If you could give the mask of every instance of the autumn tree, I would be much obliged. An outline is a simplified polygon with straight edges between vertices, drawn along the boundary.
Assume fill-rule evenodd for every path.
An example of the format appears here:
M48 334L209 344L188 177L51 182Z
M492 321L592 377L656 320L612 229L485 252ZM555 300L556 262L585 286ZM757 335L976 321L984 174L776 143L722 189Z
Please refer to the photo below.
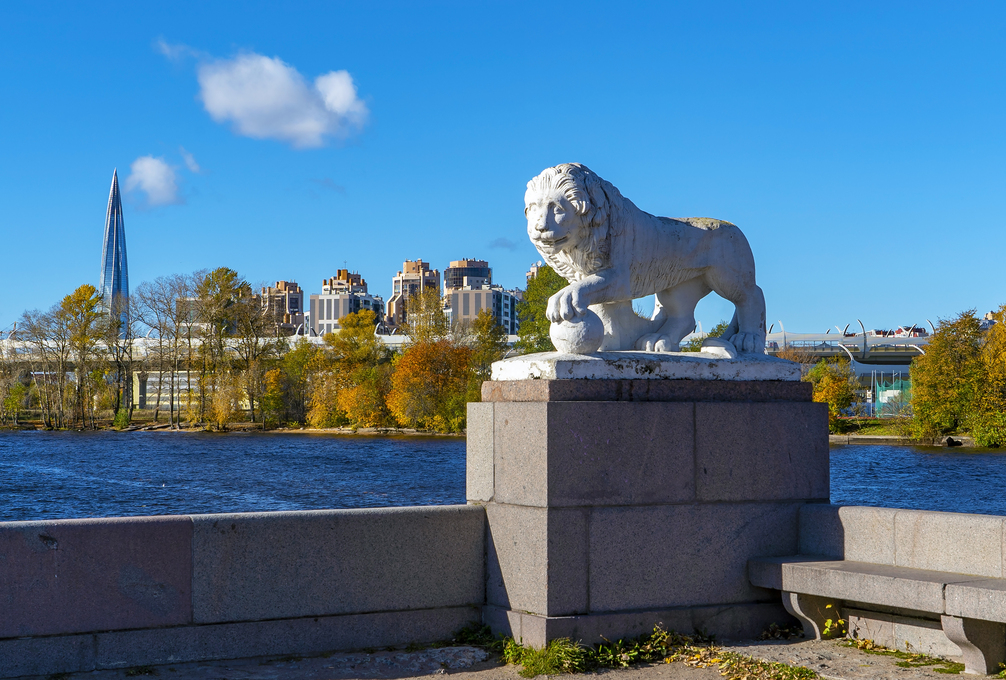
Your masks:
M240 288L230 312L233 325L234 346L242 366L242 385L248 402L252 422L256 422L255 405L258 399L264 373L267 369L266 363L280 355L285 347L285 341L277 337L277 329L274 319L263 306L259 297L252 294L251 288L247 286Z
M982 371L982 384L977 396L971 423L971 431L977 445L987 447L1001 447L1006 445L1006 304L992 315L996 322L983 336L980 357Z
M435 431L454 432L462 430L465 426L467 396L471 373L470 368L472 349L465 345L455 343L447 338L419 343L414 343L395 359L391 390L387 402L391 412L398 421L406 426Z
M408 336L411 343L420 343L438 340L447 337L450 331L446 315L443 309L443 302L438 288L430 287L425 287L420 291L414 293L408 297L405 303L406 321L403 325L403 332Z
M520 322L518 333L519 338L513 347L521 353L529 353L555 351L549 335L550 323L546 316L547 302L551 296L566 286L567 282L548 265L538 267L537 273L528 283L522 299L517 305L517 311Z
M59 305L55 305L46 312L34 310L24 312L18 324L18 336L28 348L29 366L34 379L35 392L42 414L44 426L51 429L60 429L66 427L69 419L67 411L69 386L67 376L70 364L70 340L67 319Z
M286 387L283 372L280 368L274 368L265 372L263 378L263 387L260 402L262 421L265 427L273 427L282 422L286 413L285 399L286 393Z
M236 386L241 387L241 381L235 373L232 357L229 351L229 341L236 335L246 298L252 298L251 286L233 270L226 267L221 267L204 274L195 286L195 316L200 325L199 353L201 362L199 382L200 398L200 411L203 415L208 405L207 400L214 390L221 389L231 393ZM213 402L214 413L220 413L218 399Z
M829 429L833 432L837 432L840 428L839 418L844 410L848 409L855 401L856 391L859 386L855 373L850 362L839 360L830 361L823 359L816 363L802 379L813 384L813 401L827 404L829 415Z
M343 316L339 321L340 331L326 335L325 367L318 375L312 390L308 420L316 427L325 427L346 424L356 427L393 426L394 421L385 401L391 388L391 351L375 334L376 314L369 309Z
M75 380L74 400L75 404L75 416L83 425L90 414L92 427L94 424L93 407L91 397L94 392L94 381L92 374L99 344L106 332L104 315L108 312L102 306L102 296L92 284L84 284L62 299L56 312L66 326L70 352L74 364Z
M307 409L311 386L325 365L324 350L314 345L302 336L280 360L279 365L283 398L283 422L306 423Z
M472 323L470 344L472 348L471 369L473 383L469 391L469 401L481 401L481 383L491 378L491 366L493 362L501 360L507 352L507 333L489 309L482 309Z
M969 430L982 391L985 369L982 358L982 331L974 309L963 312L954 319L942 320L926 346L925 355L916 358L911 366L912 386L912 418L911 429L917 438L930 438L953 432Z

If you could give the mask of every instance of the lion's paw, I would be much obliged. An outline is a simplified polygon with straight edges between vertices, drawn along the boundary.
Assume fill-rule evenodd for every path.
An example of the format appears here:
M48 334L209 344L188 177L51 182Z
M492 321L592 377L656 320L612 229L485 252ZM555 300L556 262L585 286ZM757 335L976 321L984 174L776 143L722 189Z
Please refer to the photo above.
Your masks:
M765 348L765 336L758 333L744 332L738 332L728 339L737 349L740 353L763 353Z
M641 336L637 341L635 345L635 349L651 352L675 352L679 351L679 345L670 336L660 334L652 333Z

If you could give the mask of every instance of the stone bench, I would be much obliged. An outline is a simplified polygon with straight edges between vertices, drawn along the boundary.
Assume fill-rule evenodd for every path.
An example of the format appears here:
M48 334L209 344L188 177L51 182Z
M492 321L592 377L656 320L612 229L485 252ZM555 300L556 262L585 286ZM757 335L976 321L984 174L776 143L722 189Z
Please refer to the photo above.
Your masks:
M753 586L781 591L784 607L800 620L808 637L821 638L826 619L846 618L850 635L872 639L885 646L941 655L962 655L968 673L997 673L1006 658L1006 576L1003 572L1004 517L905 510L807 505L801 511L799 526L800 555L749 560L749 578Z
M1006 579L978 579L970 575L807 556L755 559L749 562L749 576L753 585L782 591L783 603L788 612L800 620L808 637L822 638L826 619L836 619L843 608L859 606L878 606L938 617L946 637L960 648L968 673L995 673L1006 660Z

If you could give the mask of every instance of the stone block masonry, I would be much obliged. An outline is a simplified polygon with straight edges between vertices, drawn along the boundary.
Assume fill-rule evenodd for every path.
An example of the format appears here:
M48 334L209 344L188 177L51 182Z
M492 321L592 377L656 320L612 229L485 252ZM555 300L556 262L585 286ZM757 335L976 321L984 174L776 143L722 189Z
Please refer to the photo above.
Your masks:
M308 654L440 640L480 618L485 596L485 512L473 506L428 507L206 515L0 523L0 678L277 654Z
M745 568L750 557L789 554L797 549L799 508L806 503L826 503L829 496L827 407L811 402L807 384L790 380L712 381L627 379L559 380L534 379L486 382L483 386L483 403L469 404L468 501L487 508L487 621L500 633L512 634L535 647L569 634L591 644L607 637L641 634L658 622L680 630L699 628L727 637L756 636L768 623L789 621L775 593L750 585Z

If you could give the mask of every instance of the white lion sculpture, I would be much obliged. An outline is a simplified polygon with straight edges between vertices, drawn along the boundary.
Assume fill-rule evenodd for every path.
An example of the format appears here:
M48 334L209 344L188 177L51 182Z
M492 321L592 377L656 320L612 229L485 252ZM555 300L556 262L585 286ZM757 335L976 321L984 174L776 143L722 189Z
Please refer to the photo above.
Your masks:
M719 342L706 340L714 346L728 340L741 353L762 353L765 345L765 305L763 293L755 282L755 264L749 244L739 228L728 222L707 218L670 218L653 216L639 209L613 186L581 164L571 163L548 168L528 182L525 200L529 237L545 261L570 283L548 300L547 317L553 324L580 319L589 308L599 316L605 328L600 350L679 351L679 342L695 328L694 310L699 300L713 291L736 305L732 321ZM639 316L632 310L632 300L655 293L654 314L650 320Z

